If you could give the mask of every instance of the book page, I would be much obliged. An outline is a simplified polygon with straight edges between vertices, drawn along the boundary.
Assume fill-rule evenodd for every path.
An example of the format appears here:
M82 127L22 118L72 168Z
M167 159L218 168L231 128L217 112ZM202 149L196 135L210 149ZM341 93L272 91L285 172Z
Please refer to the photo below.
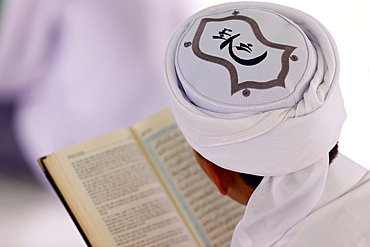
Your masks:
M230 245L232 234L237 224L243 216L245 210L245 206L238 203L226 196L221 195L214 184L206 175L197 163L192 150L181 133L177 126L170 110L168 109L134 126L135 131L150 155L158 170L168 187L168 191L175 197L178 204L177 206L186 216L193 231L196 231L204 246L224 247Z
M145 156L128 129L122 129L55 152L54 156L58 162L62 164L62 168L75 192L92 220L89 224L94 224L107 246L134 246L138 247L157 246L197 246L192 237L172 203L145 157Z

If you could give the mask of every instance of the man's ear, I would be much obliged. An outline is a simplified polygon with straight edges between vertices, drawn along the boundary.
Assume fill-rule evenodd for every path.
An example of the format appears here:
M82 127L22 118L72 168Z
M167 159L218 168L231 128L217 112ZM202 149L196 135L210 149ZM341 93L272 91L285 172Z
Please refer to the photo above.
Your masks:
M222 195L226 195L230 186L233 182L233 178L228 170L222 168L214 164L207 160L206 159L204 166L206 170L211 177L213 181Z

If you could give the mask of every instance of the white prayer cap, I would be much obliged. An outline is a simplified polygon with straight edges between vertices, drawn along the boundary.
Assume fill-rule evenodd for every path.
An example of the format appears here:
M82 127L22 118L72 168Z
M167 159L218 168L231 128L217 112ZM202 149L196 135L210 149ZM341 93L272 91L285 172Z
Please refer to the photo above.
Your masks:
M170 95L171 107L179 127L190 145L205 157L221 167L234 171L266 176L277 176L297 171L306 167L320 159L329 152L338 140L342 124L346 116L338 84L339 68L339 60L335 43L330 34L321 24L310 16L297 10L274 4L250 2L239 2L214 6L196 13L176 29L169 42L165 57L165 72ZM241 65L240 61L253 64Z
M180 40L175 55L176 72L187 99L200 108L219 113L252 112L263 112L271 110L293 107L302 99L302 95L316 70L317 59L315 50L310 41L300 27L285 17L269 10L254 8L244 8L240 9L230 9L198 18L187 28Z
M170 96L171 107L179 127L189 144L206 158L219 166L232 171L265 176L253 193L248 203L245 214L235 230L231 246L272 246L287 231L310 213L321 197L327 178L329 162L328 154L338 141L342 125L346 117L344 106L339 86L339 57L335 43L331 35L317 20L298 10L275 4L252 2L238 2L214 6L196 13L176 29L169 41L165 56L165 73Z

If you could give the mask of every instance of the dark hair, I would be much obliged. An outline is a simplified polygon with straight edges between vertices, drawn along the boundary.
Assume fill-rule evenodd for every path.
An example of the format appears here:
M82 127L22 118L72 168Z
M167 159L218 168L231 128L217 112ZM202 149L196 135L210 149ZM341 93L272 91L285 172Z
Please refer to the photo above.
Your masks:
M245 182L245 184L255 189L256 189L262 180L263 178L263 176L252 175L250 174L238 173L239 177ZM329 164L331 164L334 159L338 154L338 141L334 147L333 147L329 153Z

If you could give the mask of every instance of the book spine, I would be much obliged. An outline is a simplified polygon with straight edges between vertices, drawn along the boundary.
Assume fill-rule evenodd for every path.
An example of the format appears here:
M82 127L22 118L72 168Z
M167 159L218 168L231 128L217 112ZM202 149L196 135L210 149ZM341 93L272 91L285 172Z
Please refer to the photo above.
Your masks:
M63 204L65 208L70 216L74 223L84 240L88 247L92 247L92 246L84 232L81 227L79 223L72 212L69 206L65 200L58 187L54 181L47 168L45 165L44 161L46 158L47 157L43 157L37 160L42 169L45 175L49 182L52 187Z

